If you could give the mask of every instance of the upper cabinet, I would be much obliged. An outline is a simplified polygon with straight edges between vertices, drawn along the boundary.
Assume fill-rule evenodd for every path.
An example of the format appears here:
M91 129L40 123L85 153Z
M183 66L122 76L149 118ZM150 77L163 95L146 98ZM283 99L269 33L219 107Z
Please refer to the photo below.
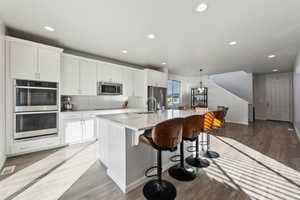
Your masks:
M145 71L143 70L133 70L133 84L134 96L137 97L147 97L147 86L145 78Z
M125 68L123 70L123 95L129 97L134 96L133 79L133 70Z
M82 95L97 96L97 82L119 83L123 85L123 96L132 97L147 97L147 92L146 75L145 70L141 70L124 67L114 64L104 62L81 57L63 53L62 55L61 78L61 95Z
M56 51L50 50L46 48L39 48L38 51L38 71L40 78L40 80L47 81L52 81L59 82L60 78L60 70L61 54Z
M166 88L167 86L167 82L168 78L167 73L154 70L148 69L146 69L147 85L149 86L162 87Z
M59 82L60 76L60 58L62 49L57 48L37 43L19 39L11 37L6 37L6 49L8 62L7 63L10 70L10 77L16 79L37 80L55 82Z
M123 82L122 77L122 72L123 74L122 68L114 64L107 63L101 62L99 62L97 66L97 80L100 82L118 83L122 83Z
M66 54L63 54L62 58L61 77L61 95L86 95L97 96L97 63L83 58Z
M73 57L63 55L62 57L61 76L61 94L66 95L78 95L80 91L79 84L79 72L80 74L79 65L79 60Z
M79 91L81 95L92 95L96 96L97 94L97 82L96 78L97 74L97 64L93 62L82 60L80 60L79 64L80 68L79 81L80 91Z

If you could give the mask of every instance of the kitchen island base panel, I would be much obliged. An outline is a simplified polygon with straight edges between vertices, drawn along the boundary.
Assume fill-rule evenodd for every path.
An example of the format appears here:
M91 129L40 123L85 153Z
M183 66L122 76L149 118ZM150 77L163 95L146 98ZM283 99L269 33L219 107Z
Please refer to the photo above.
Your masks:
M142 143L137 145L133 145L134 140L131 139L137 136L137 131L126 128L114 122L107 120L99 118L98 121L99 129L99 159L107 168L107 173L112 179L120 188L125 194L143 183L148 180L144 175L145 170L151 166L156 165L156 150ZM174 152L165 152L162 158L163 172L175 164L168 159L173 155L178 154L178 150ZM142 133L139 131L140 135ZM191 154L187 153L186 155Z

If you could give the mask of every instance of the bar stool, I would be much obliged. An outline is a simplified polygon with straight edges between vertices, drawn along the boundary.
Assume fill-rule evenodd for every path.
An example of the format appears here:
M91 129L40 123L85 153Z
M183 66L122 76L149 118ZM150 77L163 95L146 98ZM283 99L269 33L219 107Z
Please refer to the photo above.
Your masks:
M187 163L191 166L199 168L207 167L210 165L209 161L200 157L199 144L199 134L202 132L204 124L204 116L202 115L194 115L196 116L187 117L184 121L184 127L183 131L184 135L184 140L195 141L196 141L196 146L189 146L197 149L194 151L189 150L189 147L188 150L190 152L195 152L195 155L192 155L188 157L185 159Z
M151 131L147 131L139 137L140 141L148 145L150 145L157 150L157 166L151 167L145 171L145 176L150 177L157 176L157 179L152 180L148 182L144 185L143 192L144 196L149 200L172 200L176 198L177 192L175 186L171 183L165 180L162 180L162 151L177 151L177 146L182 140L182 129L183 119L179 118L168 120L158 124ZM158 170L156 175L148 175L149 171L155 168Z
M186 167L184 164L184 141L196 141L201 130L201 128L200 124L201 124L203 120L202 116L198 115L194 115L184 118L183 122L183 126L182 141L180 144L180 163L170 168L169 167L169 172L170 176L178 180L183 181L191 181L195 179L197 175L195 169ZM196 160L202 164L205 161L201 160L197 160L196 158ZM173 161L172 158L173 158L179 155L177 155L171 157L171 161ZM191 159L195 160L195 158ZM206 163L207 164L208 160Z
M217 107L218 111L223 111L221 115L215 117L220 120L222 124L222 128L226 127L225 126L225 118L229 109L228 107L223 106L219 106Z
M202 136L202 141L201 143L202 147L202 151L201 155L207 158L217 158L220 156L217 152L211 151L210 150L210 146L211 142L210 137L212 133L213 135L213 125L220 126L221 122L216 118L216 113L218 116L218 112L220 112L221 111L217 111L215 112L210 112L204 115L204 123L203 132L206 133L207 137L207 138L206 142L203 141L203 137ZM205 151L203 151L204 147L205 144L207 147Z

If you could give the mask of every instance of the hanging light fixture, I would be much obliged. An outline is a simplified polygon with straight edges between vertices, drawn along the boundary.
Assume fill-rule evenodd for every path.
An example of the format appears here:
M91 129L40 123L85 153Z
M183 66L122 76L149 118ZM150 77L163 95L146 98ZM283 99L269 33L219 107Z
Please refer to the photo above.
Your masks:
M199 89L197 89L200 94L204 92L205 88L203 86L202 78L201 74L203 70L204 69L200 69L200 87L197 88Z

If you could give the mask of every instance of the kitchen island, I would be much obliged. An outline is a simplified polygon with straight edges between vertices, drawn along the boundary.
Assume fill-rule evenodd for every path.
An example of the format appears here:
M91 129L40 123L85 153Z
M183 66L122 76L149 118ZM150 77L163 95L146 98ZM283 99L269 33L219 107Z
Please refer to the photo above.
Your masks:
M98 134L99 144L98 153L99 159L107 168L107 173L120 188L125 193L135 188L147 180L144 175L144 171L155 164L156 158L156 150L150 146L139 143L139 136L143 134L145 130L150 129L159 123L170 119L179 118L184 118L193 115L202 115L208 112L208 109L204 109L199 112L192 110L182 111L184 110L171 110L161 111L153 113L145 112L130 113L106 115L97 115L98 127ZM176 163L169 162L169 157L179 152L172 152L164 151L162 157L163 171ZM186 156L191 153L186 152Z

